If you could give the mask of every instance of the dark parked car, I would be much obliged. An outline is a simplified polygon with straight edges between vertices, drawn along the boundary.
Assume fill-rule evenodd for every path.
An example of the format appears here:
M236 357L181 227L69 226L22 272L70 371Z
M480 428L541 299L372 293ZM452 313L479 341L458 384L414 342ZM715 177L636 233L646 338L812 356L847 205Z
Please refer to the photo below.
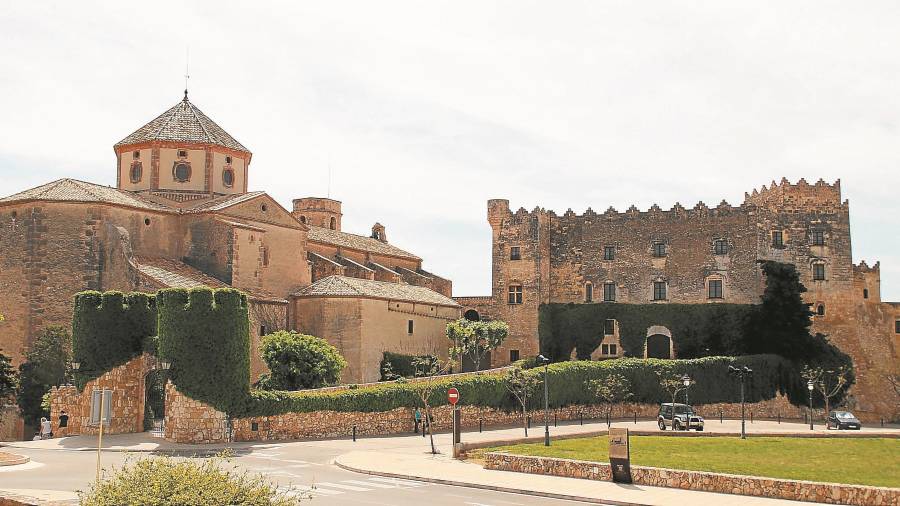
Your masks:
M859 430L861 427L861 423L851 412L845 411L831 411L828 416L826 423L826 427L829 429L834 428L839 429L852 429Z
M658 425L661 430L666 430L667 427L671 427L675 430L689 430L692 428L700 431L704 431L704 419L700 416L693 412L692 407L684 404L663 403L660 406L658 417Z

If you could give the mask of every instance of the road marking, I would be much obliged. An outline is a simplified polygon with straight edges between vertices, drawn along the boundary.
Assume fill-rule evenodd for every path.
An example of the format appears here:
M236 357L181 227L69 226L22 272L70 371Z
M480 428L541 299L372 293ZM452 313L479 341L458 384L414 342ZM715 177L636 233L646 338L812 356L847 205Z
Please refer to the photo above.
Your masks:
M388 489L392 489L399 487L396 485L391 485L380 483L368 481L350 480L342 480L342 483L347 483L355 485L368 486L379 488Z
M322 482L317 485L324 486L330 488L335 488L347 490L352 491L359 491L361 492L366 491L370 491L373 489L356 486L340 484L341 483L326 482Z
M296 485L292 487L280 487L277 489L285 493L289 493L293 495L307 494L314 495L336 495L343 494L343 491L339 491L326 489L315 486L308 486Z
M428 483L416 481L413 481L395 478L377 477L373 477L368 480L395 484L400 485L408 487L418 487L427 486Z
M265 457L269 458L276 457L281 454L279 453L274 453L256 452L252 452L248 455L254 457Z

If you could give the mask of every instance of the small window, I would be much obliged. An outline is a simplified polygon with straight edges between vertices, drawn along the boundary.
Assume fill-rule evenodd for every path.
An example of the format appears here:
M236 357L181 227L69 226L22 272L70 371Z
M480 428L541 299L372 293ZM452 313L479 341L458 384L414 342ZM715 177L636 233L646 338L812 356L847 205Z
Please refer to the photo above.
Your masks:
M617 345L613 343L609 345L609 354L612 355L617 355Z
M520 360L520 354L519 350L515 349L509 351L509 359L510 363L516 362L516 361Z
M151 224L151 220L149 218L145 218L144 221L145 226L149 226Z
M825 280L825 265L822 263L813 264L813 280L818 281Z
M895 323L895 333L900 334L900 320L896 320Z
M588 303L592 302L593 296L593 288L592 284L589 282L585 284L584 293L584 299L586 303Z
M825 244L825 240L824 231L820 230L812 230L812 244L818 246L822 246Z
M616 299L616 285L611 282L606 282L603 287L603 300L606 302L614 302Z
M523 300L523 293L521 285L510 285L508 292L508 304L522 304Z
M666 244L662 242L654 242L653 245L653 257L666 257Z
M819 316L824 316L825 314L825 305L823 304L818 304L816 310L816 314Z
M173 177L176 181L181 182L186 182L190 180L191 176L191 167L189 163L183 162L175 162L173 169Z
M666 300L666 282L662 281L658 281L653 283L653 300Z
M511 248L510 246L510 260L520 260L521 256L520 247L516 246L512 246Z
M616 250L615 246L605 246L604 248L603 255L603 259L607 261L611 261L615 259L615 252Z
M864 299L868 299L869 295L869 293L868 289L864 289L863 292L863 297Z
M234 183L234 171L231 169L225 169L222 174L223 184L227 187L232 187Z
M301 216L300 219L301 223L306 224L307 222L307 218L305 216Z
M604 322L604 335L614 335L615 331L615 320L613 319L606 319Z
M409 335L413 334L414 328L414 321L412 320L408 320L408 324L407 331Z
M714 243L714 249L716 255L723 255L727 254L727 241L723 239L717 239Z
M226 156L225 159L225 163L227 164L231 164L232 162L232 157L230 156Z
M266 325L261 325L259 331L259 336L263 336L267 335L267 329Z
M267 247L263 247L262 250L262 258L263 266L268 266L269 264L269 251Z
M133 154L133 159L136 160L140 159L140 151L134 151Z
M772 231L772 246L778 248L783 247L783 231Z
M259 430L258 422L254 422L251 422L251 431L253 431L255 432Z
M336 228L336 219L335 217L331 217L329 223L329 227L331 230L335 230Z
M708 298L713 299L721 299L724 297L723 292L723 280L709 280L708 285Z
M187 151L185 150L178 150L178 152L177 156L182 158L187 157Z
M268 211L266 210L268 209L266 204L262 204L261 206L261 210L264 212Z
M604 355L609 355L609 345L607 344L602 344L601 347L601 354Z

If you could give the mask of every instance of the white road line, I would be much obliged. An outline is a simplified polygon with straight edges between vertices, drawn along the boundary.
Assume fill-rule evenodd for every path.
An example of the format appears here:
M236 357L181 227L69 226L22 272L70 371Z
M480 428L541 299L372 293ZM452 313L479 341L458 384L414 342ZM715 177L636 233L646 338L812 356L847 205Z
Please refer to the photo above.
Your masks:
M343 494L343 491L332 490L323 488L298 485L292 487L293 491L303 494L318 495L336 495ZM291 488L284 487L279 489L287 493Z
M370 488L366 488L362 487L330 482L321 482L316 486L322 486L330 488L334 488L352 491L358 491L360 492L369 491L373 490Z
M391 485L380 483L367 481L353 480L342 480L342 483L348 483L354 485L369 486L379 488L388 489L392 489L399 487L395 485Z
M377 477L373 477L368 480L382 482L409 487L418 487L427 486L429 483L423 482L413 481L395 478Z
M266 457L270 458L275 457L282 454L278 453L274 453L256 452L252 452L247 456L256 457Z

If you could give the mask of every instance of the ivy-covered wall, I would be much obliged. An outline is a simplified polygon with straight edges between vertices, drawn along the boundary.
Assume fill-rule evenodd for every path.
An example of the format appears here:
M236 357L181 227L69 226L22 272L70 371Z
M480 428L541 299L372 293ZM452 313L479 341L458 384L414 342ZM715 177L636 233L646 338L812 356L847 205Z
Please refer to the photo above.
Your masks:
M156 334L157 326L157 313L154 295L144 293L134 293L86 291L76 294L74 308L72 330L73 360L80 363L80 370L76 377L80 386L87 382L141 354L147 340Z
M179 391L195 399L208 403L218 410L230 413L239 411L248 399L250 390L250 344L248 306L246 296L236 289L222 289L196 288L191 290L179 289L165 289L157 293L159 344L159 354L162 359L171 361L170 378Z

